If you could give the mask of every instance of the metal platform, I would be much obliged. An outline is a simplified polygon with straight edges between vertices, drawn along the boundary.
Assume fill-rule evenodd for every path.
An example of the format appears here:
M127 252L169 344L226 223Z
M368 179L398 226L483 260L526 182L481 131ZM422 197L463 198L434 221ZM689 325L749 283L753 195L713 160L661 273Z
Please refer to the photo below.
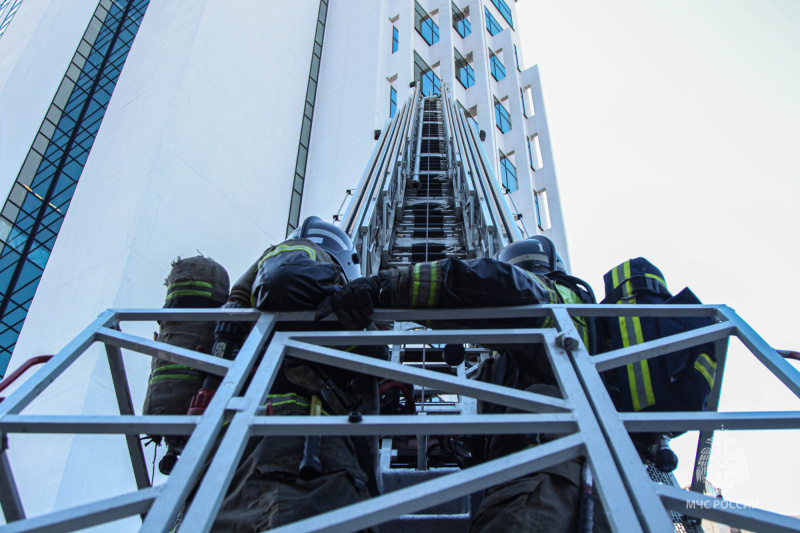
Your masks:
M558 305L464 310L379 310L374 317L380 320L448 320L551 315L556 329L406 330L350 332L277 332L274 327L281 321L313 321L313 313L261 313L256 311L160 310L108 310L0 405L0 431L5 435L13 433L117 434L126 436L138 489L121 496L26 519L5 449L0 454L0 499L8 524L1 531L72 531L129 516L144 515L142 531L171 531L182 512L180 531L209 531L246 443L251 436L284 435L384 435L562 433L557 440L463 470L411 474L411 483L387 477L385 487L395 488L378 497L283 527L275 531L355 531L375 524L423 521L416 531L442 531L446 520L466 520L467 503L447 504L509 480L582 455L589 459L604 508L614 531L673 531L671 511L751 530L798 531L800 520L742 506L719 506L719 499L650 481L627 432L699 430L708 436L723 426L727 430L800 428L800 412L730 413L617 413L600 379L600 372L683 348L736 337L794 393L800 397L800 374L758 336L745 322L726 306ZM368 416L358 423L349 423L346 417L265 417L262 406L281 361L287 356L408 382L418 386L517 408L523 413L502 415ZM477 345L540 343L545 347L565 398L563 400L470 380L458 375L359 356L335 348L344 345L439 345L456 342ZM135 416L121 355L121 349L162 358L225 377L204 416ZM18 414L43 390L93 345L104 345L119 403L120 416L38 416ZM711 316L717 323L686 333L591 357L580 341L569 316ZM118 327L129 321L237 320L256 323L236 360L231 362L124 333ZM139 438L146 434L190 435L182 457L165 484L151 488ZM722 379L715 381L710 407L717 407ZM723 375L725 357L718 362L718 375Z

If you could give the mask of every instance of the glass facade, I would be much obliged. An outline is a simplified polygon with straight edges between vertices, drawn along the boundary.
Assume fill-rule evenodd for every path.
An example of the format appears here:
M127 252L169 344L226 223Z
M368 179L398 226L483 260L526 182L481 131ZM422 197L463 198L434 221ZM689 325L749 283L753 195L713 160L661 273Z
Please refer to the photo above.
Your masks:
M441 80L420 56L415 51L414 58L414 79L419 85L422 93L427 96L434 94L441 95Z
M516 173L516 168L507 156L500 151L500 159L501 181L503 186L509 189L510 192L515 192L518 188L518 181Z
M496 120L496 126L503 134L511 130L510 114L502 104L502 103L495 98L494 100L494 104Z
M458 81L467 89L475 84L474 71L467 60L460 54L458 50L454 48L454 55L456 74Z
M392 53L394 53L398 51L399 47L399 33L396 27L393 26L393 32L392 49Z
M328 0L321 0L318 13L318 18L309 76L304 114L302 120L301 134L299 144L293 188L290 201L289 216L286 233L287 236L297 228L299 220L310 139L318 77L320 67Z
M397 92L393 86L390 86L390 118L393 118L395 116L397 108Z
M506 21L513 30L513 23L511 11L509 7L504 0L492 0L492 2L496 8L497 8L501 15Z
M504 65L491 50L489 51L490 71L492 76L498 81L502 80L506 77L506 73Z
M502 31L502 28L497 21L491 14L488 9L489 8L484 7L486 20L486 26L487 30L492 36L496 35Z
M0 215L0 318L0 373L5 370L75 190L119 76L150 0L102 0L95 12L62 81Z
M465 38L471 34L471 24L467 17L467 15L457 7L455 3L452 3L453 19L453 27L462 38Z
M438 42L440 37L439 32L439 27L417 1L415 3L415 28L427 43L430 46Z
M0 3L0 36L1 38L18 9L23 0L2 0Z

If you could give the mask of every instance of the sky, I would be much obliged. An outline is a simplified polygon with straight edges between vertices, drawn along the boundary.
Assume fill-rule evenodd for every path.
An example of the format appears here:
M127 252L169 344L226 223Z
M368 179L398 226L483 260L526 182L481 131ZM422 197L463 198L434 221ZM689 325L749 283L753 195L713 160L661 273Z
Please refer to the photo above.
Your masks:
M602 0L520 0L515 4L521 30L523 66L539 65L556 172L566 224L573 273L589 282L602 300L604 273L630 257L646 257L661 269L673 294L688 285L704 303L729 305L775 348L800 351L797 304L800 294L797 240L800 188L800 5L797 0ZM720 432L711 455L709 480L722 488L725 498L785 514L800 515L800 431ZM734 338L728 352L720 411L800 410L800 401L772 375ZM697 433L691 433L672 441L681 461L676 475L683 486L691 482Z

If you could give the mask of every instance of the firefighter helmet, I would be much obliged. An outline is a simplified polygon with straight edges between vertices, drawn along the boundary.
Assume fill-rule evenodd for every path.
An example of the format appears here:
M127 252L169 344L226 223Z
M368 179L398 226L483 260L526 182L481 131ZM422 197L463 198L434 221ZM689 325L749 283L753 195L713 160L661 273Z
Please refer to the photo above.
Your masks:
M310 216L305 219L300 227L290 234L289 239L298 238L303 238L314 242L327 252L342 269L348 283L361 276L359 257L349 236L340 228L332 224L325 222L317 216Z
M534 274L546 274L557 270L567 273L565 264L557 252L554 243L547 237L537 234L522 241L518 241L505 247L496 254L495 258L499 260L516 266Z

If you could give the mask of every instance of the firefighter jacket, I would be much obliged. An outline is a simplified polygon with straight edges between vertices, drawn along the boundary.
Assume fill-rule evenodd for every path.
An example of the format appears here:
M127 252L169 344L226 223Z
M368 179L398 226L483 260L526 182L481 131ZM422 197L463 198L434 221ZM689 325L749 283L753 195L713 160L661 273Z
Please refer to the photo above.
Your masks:
M470 260L447 259L383 271L377 277L379 292L377 306L382 307L420 307L439 308L490 307L539 304L584 303L580 297L568 286L528 272L515 266L493 259L481 258ZM556 384L544 352L535 345L514 346L515 359L519 366L533 374L532 379L518 381L514 386L521 388L533 383ZM550 316L538 318L467 320L426 324L433 327L452 327L457 328L486 326L507 328L522 327L548 328L554 326ZM588 321L582 317L574 317L573 321L586 346L590 345ZM505 351L505 347L490 347L500 352Z
M315 243L305 239L291 239L267 249L253 265L234 283L228 301L268 311L282 310L286 311L313 310L327 296L338 290L346 283L341 269L324 250Z
M298 472L304 449L304 437L271 437L251 439L212 530L230 532L258 531L275 527L369 498L368 486L374 485L377 451L377 438L325 436L321 442L321 476L309 481L300 478ZM267 249L233 286L229 301L267 311L314 310L325 297L339 290L346 282L341 270L328 253L313 242L305 239L292 239ZM322 398L322 415L343 414L358 410L365 414L378 414L378 391L376 378L333 367L286 357L267 397L267 413L276 416L309 415L312 395ZM337 327L334 323L320 324L282 323L278 326L285 330L314 329ZM368 356L377 351L377 347L365 347Z

